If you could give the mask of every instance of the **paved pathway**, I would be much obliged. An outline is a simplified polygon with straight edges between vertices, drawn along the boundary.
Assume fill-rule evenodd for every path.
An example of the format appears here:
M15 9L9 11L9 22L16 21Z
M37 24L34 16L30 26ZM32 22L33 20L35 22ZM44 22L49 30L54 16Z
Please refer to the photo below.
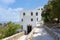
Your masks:
M44 28L36 28L35 33L34 31L33 39L31 40L54 40L47 32Z
M54 40L53 37L50 36L45 29L41 27L42 28L34 28L36 29L33 35L31 36L33 36L32 40ZM28 35L24 35L17 40L26 40L27 36Z

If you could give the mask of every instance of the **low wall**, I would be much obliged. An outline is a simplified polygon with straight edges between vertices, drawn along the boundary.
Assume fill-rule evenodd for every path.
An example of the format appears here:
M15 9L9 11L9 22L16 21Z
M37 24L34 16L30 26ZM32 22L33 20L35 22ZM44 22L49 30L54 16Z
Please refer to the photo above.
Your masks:
M60 34L59 34L56 32L55 32L49 28L47 27L45 27L45 28L50 35L56 40L60 40Z
M9 37L2 39L3 40L16 40L25 34L23 33L25 32L21 32L19 33L18 33Z
M28 34L27 39L28 40L32 40L33 34L35 30L35 28Z

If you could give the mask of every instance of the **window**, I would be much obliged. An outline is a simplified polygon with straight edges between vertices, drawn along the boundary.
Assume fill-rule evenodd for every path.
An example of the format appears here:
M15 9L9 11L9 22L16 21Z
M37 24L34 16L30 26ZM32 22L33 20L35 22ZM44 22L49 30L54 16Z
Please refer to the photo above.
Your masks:
M31 16L33 16L33 12L31 12Z
M31 18L31 21L33 21L33 18Z
M38 16L38 12L36 12L36 16Z
M23 19L20 20L23 22Z
M21 25L21 26L23 30L23 25Z
M23 16L25 16L25 12L24 11Z
M38 22L38 17L37 20Z

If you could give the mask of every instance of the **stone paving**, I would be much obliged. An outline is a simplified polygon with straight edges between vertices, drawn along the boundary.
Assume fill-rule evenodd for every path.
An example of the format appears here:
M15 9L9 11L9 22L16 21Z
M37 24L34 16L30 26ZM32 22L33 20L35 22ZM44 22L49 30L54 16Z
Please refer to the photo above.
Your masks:
M50 36L44 28L36 28L36 29L33 36L32 40L54 40L53 37Z
M32 37L33 35L32 40L54 40L52 36L49 35L45 29L41 27L42 28L34 28L36 29L33 34ZM17 40L26 40L27 36L28 35L25 35L21 37Z

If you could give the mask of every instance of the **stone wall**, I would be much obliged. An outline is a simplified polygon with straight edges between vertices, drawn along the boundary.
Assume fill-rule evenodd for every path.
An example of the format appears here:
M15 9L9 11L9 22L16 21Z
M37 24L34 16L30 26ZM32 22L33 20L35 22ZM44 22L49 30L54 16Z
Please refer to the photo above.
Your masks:
M21 32L19 33L18 33L9 37L2 39L3 40L16 40L25 34L23 33L25 32Z
M45 28L50 35L56 40L60 40L60 34L59 34L56 32L55 32L49 28L47 27L45 27Z
M34 32L36 29L35 28L28 34L27 39L28 40L32 40L32 39Z

